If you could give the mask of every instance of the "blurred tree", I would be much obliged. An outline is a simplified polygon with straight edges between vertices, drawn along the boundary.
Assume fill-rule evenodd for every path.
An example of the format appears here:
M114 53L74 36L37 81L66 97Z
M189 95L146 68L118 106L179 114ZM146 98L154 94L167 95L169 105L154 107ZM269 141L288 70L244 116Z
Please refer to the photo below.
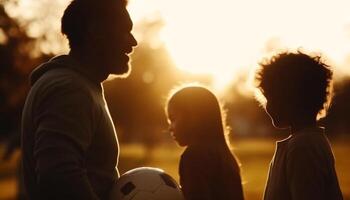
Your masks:
M248 83L248 78L244 72L243 74L239 75L236 81L227 89L226 94L224 98L225 104L225 109L227 113L227 123L231 128L231 137L235 138L252 137L281 136L280 133L286 132L274 128L269 117L266 113L264 109L254 97L254 94Z
M321 120L321 123L326 127L328 132L332 135L345 134L349 134L350 132L350 125L349 120L350 106L349 101L350 103L350 80L347 76L347 78L335 82L334 88L334 92L335 94L330 108L328 114L325 118Z
M32 63L32 58L28 55L34 43L34 39L28 37L24 29L20 27L17 21L9 17L4 8L4 4L0 4L0 34L3 39L0 44L0 113L1 111L0 120L0 135L3 136L11 132L18 127L22 105L24 101L25 95L28 88L27 85L27 75L29 72L30 66L27 64Z
M226 105L228 125L230 125L232 129L232 136L244 137L269 136L281 136L288 134L288 130L282 130L276 129L272 126L270 118L265 112L262 106L259 106L258 102L253 97L252 93L248 96L241 92L243 85L247 82L245 76L239 78L235 83L233 83L227 92L225 99L227 101ZM319 125L326 127L326 130L332 137L340 134L350 134L350 126L348 118L350 111L350 77L346 77L338 80L334 84L334 92L335 94L330 108L329 108L327 116L319 121ZM247 90L245 87L243 90Z
M132 71L128 78L124 79L115 79L104 84L105 88L106 98L109 103L110 111L116 125L116 128L121 142L139 142L145 144L149 149L165 138L171 139L167 131L167 123L164 108L167 96L170 91L175 85L191 81L197 81L207 83L211 80L207 76L190 75L178 70L174 65L163 43L159 39L158 35L163 25L161 19L156 19L152 21L143 21L135 26L141 36L139 37L138 46L132 56Z
M0 114L0 137L4 136L12 132L16 132L19 127L22 108L29 86L28 77L33 68L42 62L48 59L51 55L43 54L40 47L41 42L46 41L45 37L30 37L28 33L28 27L31 23L31 21L24 22L10 16L7 11L6 6L9 5L15 5L19 2L16 0L1 0L0 3Z
M21 24L17 19L10 17L5 8L8 3L15 3L18 1L12 0L2 0L0 3L0 139L7 138L7 143L4 154L0 156L0 159L6 160L10 158L15 150L20 146L20 126L22 109L29 87L28 75L34 67L44 60L47 59L48 55L42 54L38 49L38 44L39 38L33 38L28 35L25 24ZM17 199L25 199L24 192L22 186L21 176L18 174L18 180L17 184L18 188ZM18 168L17 172L21 171Z
M14 150L18 147L20 143L19 141L21 114L26 95L29 89L29 85L28 76L32 69L42 61L47 59L49 55L46 55L40 52L38 46L40 38L33 38L29 36L26 30L27 24L21 23L16 19L9 16L5 8L8 3L16 4L17 0L2 0L0 6L0 114L0 138L10 137L5 155L5 157L9 157Z

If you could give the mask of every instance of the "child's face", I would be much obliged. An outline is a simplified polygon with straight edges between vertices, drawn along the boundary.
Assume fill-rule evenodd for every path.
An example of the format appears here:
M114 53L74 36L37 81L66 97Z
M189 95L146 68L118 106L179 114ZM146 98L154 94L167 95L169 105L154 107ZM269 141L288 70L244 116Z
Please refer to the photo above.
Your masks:
M274 98L270 97L266 97L267 101L265 109L266 109L266 111L270 117L275 128L288 128L290 125L290 115L289 106L284 104L283 102L278 101Z
M188 136L188 132L187 134L188 129L186 126L187 123L186 122L184 115L179 112L177 112L171 107L169 107L168 110L168 116L169 126L169 130L175 141L181 146L187 146L189 141L188 140L186 136Z

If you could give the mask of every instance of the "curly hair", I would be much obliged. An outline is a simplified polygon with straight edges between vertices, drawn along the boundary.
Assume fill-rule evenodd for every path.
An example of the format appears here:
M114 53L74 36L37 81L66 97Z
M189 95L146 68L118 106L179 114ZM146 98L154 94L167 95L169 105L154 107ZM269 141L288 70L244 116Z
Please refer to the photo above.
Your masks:
M71 49L75 48L79 48L85 42L84 39L85 39L84 35L88 31L92 24L96 25L97 24L101 26L107 27L114 27L119 25L117 24L110 24L110 19L114 18L119 14L115 11L125 9L127 4L127 0L72 0L65 10L63 15L61 19L61 30L62 34L66 35L69 41Z
M260 67L255 75L255 82L257 90L267 99L272 98L276 99L284 105L289 107L296 112L303 111L299 114L315 114L319 118L324 117L331 101L332 93L332 80L333 72L330 66L322 62L320 56L316 56L312 57L299 51L296 53L285 52L276 55L271 58L260 63ZM259 101L263 104L262 100Z

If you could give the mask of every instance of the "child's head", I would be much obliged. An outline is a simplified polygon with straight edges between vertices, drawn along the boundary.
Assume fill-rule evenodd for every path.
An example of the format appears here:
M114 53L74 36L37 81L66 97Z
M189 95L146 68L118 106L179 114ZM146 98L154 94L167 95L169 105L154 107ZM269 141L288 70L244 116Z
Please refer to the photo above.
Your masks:
M224 127L222 119L220 104L214 94L204 87L192 86L194 87L186 87L178 90L170 96L167 105L166 110L170 125L170 130L174 138L180 146L185 146L190 145L201 144L205 145L210 143L210 145L217 144L221 144L225 143Z
M284 128L289 127L300 117L312 118L316 121L317 117L323 117L330 102L332 90L332 71L329 66L321 62L320 56L312 57L300 52L294 53L284 52L273 57L269 60L260 64L260 68L256 75L256 79L257 87L265 99L265 103L261 102L272 119L275 127Z

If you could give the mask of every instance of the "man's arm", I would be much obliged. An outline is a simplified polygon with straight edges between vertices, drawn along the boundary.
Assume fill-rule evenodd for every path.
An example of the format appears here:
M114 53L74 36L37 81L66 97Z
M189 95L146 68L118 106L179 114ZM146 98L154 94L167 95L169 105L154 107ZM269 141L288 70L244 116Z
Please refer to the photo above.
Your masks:
M74 86L63 85L54 89L44 95L35 112L35 121L37 128L35 138L34 155L36 163L36 170L37 180L43 199L48 199L52 200L57 199L94 200L98 199L92 188L87 176L84 162L87 151L92 139L93 133L93 113L92 98Z

